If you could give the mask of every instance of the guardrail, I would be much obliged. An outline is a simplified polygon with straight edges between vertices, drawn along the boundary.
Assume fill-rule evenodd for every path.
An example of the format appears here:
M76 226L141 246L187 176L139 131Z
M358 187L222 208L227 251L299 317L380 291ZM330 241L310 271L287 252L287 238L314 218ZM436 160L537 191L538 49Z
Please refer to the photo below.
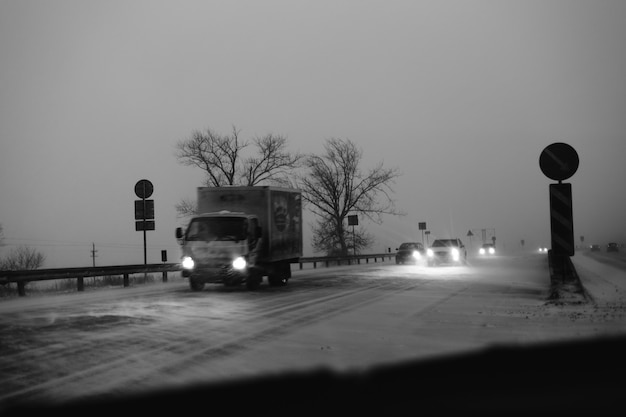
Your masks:
M338 257L304 257L293 263L299 263L301 270L304 263L313 263L313 267L316 268L318 263L323 263L327 267L333 264L340 265L344 264L351 265L354 263L360 264L360 260L364 259L367 264L371 258L376 262L379 260L383 261L387 258L391 259L395 257L395 253L382 253L384 254L353 255Z
M124 287L129 286L131 274L161 272L163 275L163 281L167 282L167 273L171 271L179 271L181 268L179 263L166 263L164 264L151 264L131 265L92 267L64 268L10 271L0 271L0 284L6 284L12 282L17 283L18 289L18 293L21 297L25 295L25 286L28 282L63 279L77 279L77 291L84 291L84 278L91 277L114 276L123 276L123 283Z
M19 296L26 296L25 287L28 282L64 279L77 279L77 291L84 291L84 278L108 276L123 276L123 286L127 288L130 284L130 275L141 273L162 273L162 282L167 282L169 272L176 272L181 270L180 263L163 263L159 264L148 264L94 267L63 268L7 271L0 271L0 285L5 285L9 283L17 283ZM396 254L383 254L356 255L340 257L303 257L293 262L299 264L299 268L303 270L303 264L312 263L315 269L318 263L322 263L327 267L333 264L338 265L351 265L355 263L360 264L361 259L368 263L370 259L384 261L386 257L390 259Z

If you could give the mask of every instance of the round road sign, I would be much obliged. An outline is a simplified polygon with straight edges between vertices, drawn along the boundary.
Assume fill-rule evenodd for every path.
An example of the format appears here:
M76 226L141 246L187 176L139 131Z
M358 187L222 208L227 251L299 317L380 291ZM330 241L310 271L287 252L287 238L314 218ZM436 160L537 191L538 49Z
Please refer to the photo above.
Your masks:
M571 177L577 170L579 163L579 158L577 153L574 148L567 144L558 142L547 146L542 152L539 159L540 168L547 177L557 181L561 181Z
M144 199L148 198L152 195L153 191L153 185L149 180L143 179L139 181L138 181L135 186L135 192L138 197Z

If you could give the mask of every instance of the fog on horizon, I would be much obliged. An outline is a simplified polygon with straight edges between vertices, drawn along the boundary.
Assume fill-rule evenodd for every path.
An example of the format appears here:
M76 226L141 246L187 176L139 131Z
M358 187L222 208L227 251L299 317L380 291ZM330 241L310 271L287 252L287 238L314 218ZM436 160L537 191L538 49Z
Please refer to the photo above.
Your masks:
M45 268L91 266L92 243L97 247L96 265L143 263L143 237L133 226L134 183L148 178L154 185L156 231L148 232L149 263L160 263L161 250L167 250L170 263L180 256L173 230L182 225L174 206L182 199L193 198L204 177L199 170L181 165L175 158L175 145L196 130L210 129L227 134L235 125L245 140L269 133L286 135L291 152L322 153L325 139L348 138L363 149L363 171L379 162L403 172L393 186L396 208L408 214L403 217L385 216L382 226L360 219L376 240L370 252L393 251L402 241L421 240L418 222L427 222L430 237L459 237L468 243L467 230L494 229L498 245L512 251L550 245L548 184L555 183L541 172L538 160L543 148L555 142L566 142L577 150L581 164L571 179L576 243L605 245L610 241L626 243L624 180L626 176L626 97L625 2L615 1L344 1L340 2L98 1L5 1L0 4L0 161L0 217L4 238L0 256L22 243L34 247L46 256ZM308 226L304 236L305 256L312 256ZM316 219L305 212L305 227Z

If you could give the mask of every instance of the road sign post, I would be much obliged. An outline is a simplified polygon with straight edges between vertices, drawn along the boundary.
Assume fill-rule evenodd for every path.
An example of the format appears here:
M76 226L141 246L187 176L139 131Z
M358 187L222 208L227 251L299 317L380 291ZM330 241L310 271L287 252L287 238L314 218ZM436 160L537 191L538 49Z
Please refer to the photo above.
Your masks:
M553 143L545 148L540 155L539 162L542 172L549 178L560 182L571 177L577 170L579 163L579 158L577 153L574 148L567 144L563 143Z
M425 231L427 227L426 226L426 222L419 222L418 225L419 230L421 230L422 234L422 244L424 244L424 231Z
M559 184L550 184L550 214L551 236L551 246L554 255L574 256L574 240L573 221L572 198L571 184L567 183L561 183Z
M146 230L155 230L154 213L154 200L146 200L153 194L153 185L149 180L143 179L135 183L135 194L142 200L135 200L135 220L136 231L143 231L144 251L144 264L147 264L147 245Z
M358 223L358 216L356 215L348 215L348 225L352 225L353 231L353 253L356 257L356 245L355 230L354 226L359 224Z
M542 171L548 178L558 181L558 184L549 184L550 208L550 219L552 254L563 261L562 278L565 279L566 272L565 263L565 256L574 256L575 250L573 224L572 193L571 184L561 182L573 176L579 165L579 157L574 148L565 143L557 142L546 147L540 155L539 164Z

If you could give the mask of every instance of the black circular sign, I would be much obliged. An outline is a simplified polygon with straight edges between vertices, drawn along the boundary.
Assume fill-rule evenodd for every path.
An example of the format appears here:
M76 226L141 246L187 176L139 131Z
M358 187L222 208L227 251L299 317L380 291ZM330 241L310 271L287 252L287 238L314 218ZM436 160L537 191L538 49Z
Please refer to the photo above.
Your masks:
M573 147L565 143L556 142L546 147L542 152L539 159L540 168L547 177L557 181L561 181L569 178L575 173L578 168L579 162L579 158L577 153Z
M143 179L139 181L138 181L135 186L135 192L138 197L144 199L148 198L152 195L153 191L153 185L149 180Z

